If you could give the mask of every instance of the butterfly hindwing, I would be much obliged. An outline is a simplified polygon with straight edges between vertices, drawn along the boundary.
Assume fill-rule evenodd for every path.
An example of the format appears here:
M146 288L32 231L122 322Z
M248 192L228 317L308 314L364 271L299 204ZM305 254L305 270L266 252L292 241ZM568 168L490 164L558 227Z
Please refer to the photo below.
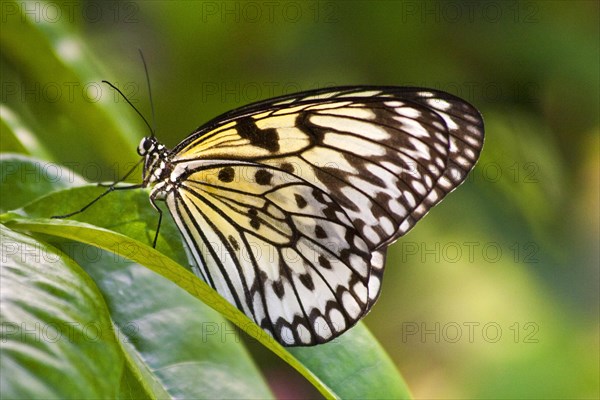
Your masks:
M250 163L239 163L207 166L204 162L186 164L186 175L177 191L167 197L167 203L197 262L200 275L228 300L239 308L283 344L311 344L324 342L348 329L367 311L370 299L377 296L369 292L369 280L371 269L371 253L351 222L337 203L317 187L283 170Z

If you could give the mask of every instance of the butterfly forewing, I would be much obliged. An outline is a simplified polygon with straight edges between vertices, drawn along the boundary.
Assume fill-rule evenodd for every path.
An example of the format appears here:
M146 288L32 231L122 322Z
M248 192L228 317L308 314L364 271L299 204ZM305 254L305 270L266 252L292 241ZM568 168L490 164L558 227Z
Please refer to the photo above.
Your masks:
M157 196L164 198L198 265L197 273L226 298L282 343L288 345L307 345L325 342L341 334L367 313L380 293L386 247L409 230L433 206L463 181L476 162L483 143L483 124L479 113L467 103L451 95L426 89L382 87L343 87L289 95L243 107L220 116L201 127L176 147L169 155L171 185L156 185Z

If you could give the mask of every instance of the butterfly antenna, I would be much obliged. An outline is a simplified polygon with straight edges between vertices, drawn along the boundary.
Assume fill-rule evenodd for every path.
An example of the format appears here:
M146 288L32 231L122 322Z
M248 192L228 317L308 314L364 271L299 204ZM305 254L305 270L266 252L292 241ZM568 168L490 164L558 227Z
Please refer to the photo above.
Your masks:
M121 91L116 86L109 82L105 80L102 80L102 82L108 85L121 95L126 102L130 105L143 120L149 129L151 133L151 136L154 137L154 132L152 128L146 119L141 113Z
M155 112L152 95L149 75L147 65L146 63L141 49L138 48L139 53L142 60L145 72L150 103L151 107L152 119L153 123L152 136L154 136L154 132L156 131L156 127Z

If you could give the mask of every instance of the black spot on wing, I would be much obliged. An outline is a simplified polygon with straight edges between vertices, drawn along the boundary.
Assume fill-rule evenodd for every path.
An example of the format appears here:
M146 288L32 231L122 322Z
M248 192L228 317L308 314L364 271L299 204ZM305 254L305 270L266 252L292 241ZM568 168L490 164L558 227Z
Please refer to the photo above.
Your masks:
M277 152L280 148L279 141L279 137L276 129L271 128L269 129L259 129L254 120L250 117L238 119L236 127L240 136L245 139L249 140L251 145L263 148L273 153Z
M298 276L300 281L306 288L310 290L314 290L315 288L313 280L310 274L301 274Z
M320 225L316 225L315 228L315 234L317 238L322 239L327 237L327 235L325 231Z
M228 238L230 242L235 250L239 250L240 248L238 241L231 235L229 235Z
M272 173L268 171L263 169L259 169L255 174L255 181L260 185L267 185L271 184L271 180L273 176L273 174Z
M279 279L272 282L272 289L279 299L283 299L283 298L285 294L285 290L282 279Z
M294 166L291 163L285 162L280 165L280 168L284 171L288 173L293 174L295 170Z
M250 216L250 220L249 222L252 228L256 229L254 230L259 230L260 226L260 220L258 216L258 211L254 208L250 208L248 211L248 215Z
M302 208L306 207L308 203L307 202L304 197L298 194L294 194L297 206L302 209Z
M325 256L319 254L318 261L320 265L320 266L326 269L330 269L332 268L330 262Z
M218 174L218 178L220 181L228 183L233 181L235 177L235 170L231 167L225 167L220 170Z

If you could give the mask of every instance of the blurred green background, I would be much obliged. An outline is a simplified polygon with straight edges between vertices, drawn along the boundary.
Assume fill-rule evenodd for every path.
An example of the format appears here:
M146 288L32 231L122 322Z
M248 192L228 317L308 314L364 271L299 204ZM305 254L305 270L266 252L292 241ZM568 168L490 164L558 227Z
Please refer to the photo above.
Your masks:
M250 102L292 92L336 85L367 84L424 86L445 90L468 100L482 111L486 125L486 143L479 163L464 185L390 249L382 296L365 321L393 359L417 398L598 398L599 394L599 70L599 3L595 1L447 1L325 1L282 1L20 2L30 22L37 23L59 57L76 64L81 54L97 63L97 70L77 69L85 86L73 86L71 77L54 74L56 65L35 63L36 52L43 44L34 37L19 37L17 28L2 33L2 113L33 117L31 129L43 135L38 155L69 166L93 182L124 173L125 165L136 160L135 147L147 130L124 102L97 84L103 78L121 87L143 114L152 118L138 48L142 48L148 64L156 114L157 137L172 147L198 126L219 114ZM303 380L267 354L259 354L265 374L283 398L310 394ZM131 129L120 143L102 141L102 136L120 114ZM86 120L86 109L100 103L115 112L104 120ZM2 3L2 23L19 24L23 16L7 3Z

